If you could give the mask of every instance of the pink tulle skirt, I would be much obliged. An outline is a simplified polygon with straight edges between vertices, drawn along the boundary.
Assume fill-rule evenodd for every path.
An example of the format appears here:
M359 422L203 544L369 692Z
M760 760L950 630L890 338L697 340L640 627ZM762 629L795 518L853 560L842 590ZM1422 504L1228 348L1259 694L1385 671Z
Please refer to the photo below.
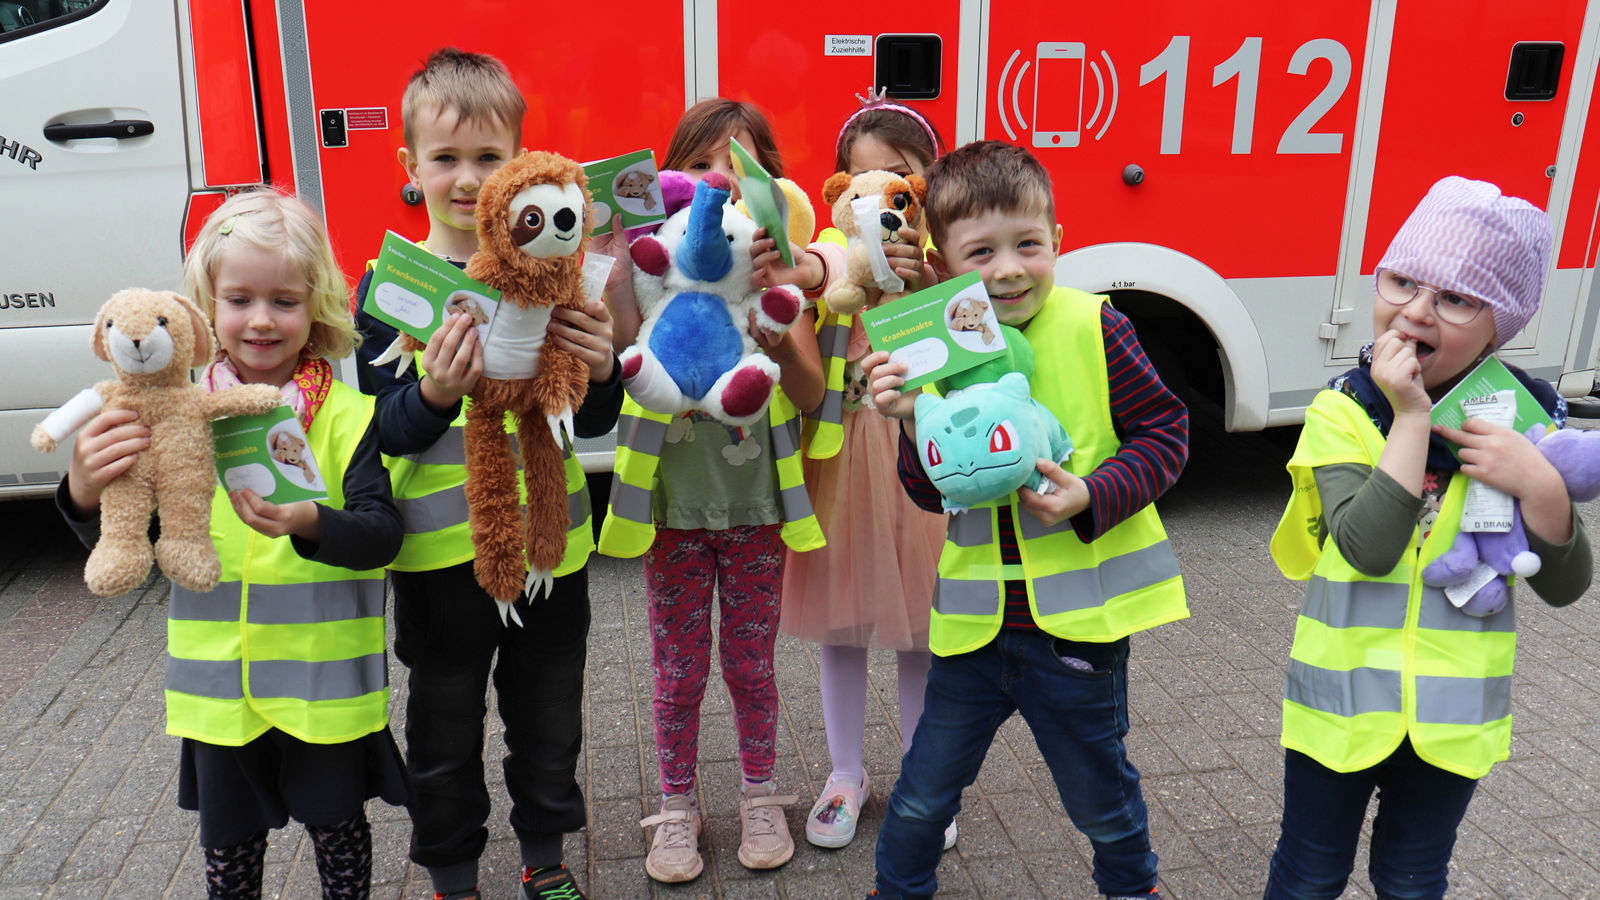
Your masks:
M842 451L830 459L804 461L806 485L828 543L823 549L803 553L787 552L779 630L806 640L835 645L906 650L927 648L930 606L945 529L945 516L918 509L906 495L895 472L900 424L865 407L844 414Z

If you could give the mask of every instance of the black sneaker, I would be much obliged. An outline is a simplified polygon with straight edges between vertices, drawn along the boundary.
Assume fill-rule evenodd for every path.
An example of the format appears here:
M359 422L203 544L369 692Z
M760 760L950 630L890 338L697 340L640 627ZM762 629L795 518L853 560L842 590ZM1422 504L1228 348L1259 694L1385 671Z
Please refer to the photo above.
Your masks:
M520 887L519 900L588 900L566 866L562 865L536 870L524 866Z
M481 900L481 896L478 889L476 887L467 890L452 892L448 894L440 892L435 892L434 896L434 900Z

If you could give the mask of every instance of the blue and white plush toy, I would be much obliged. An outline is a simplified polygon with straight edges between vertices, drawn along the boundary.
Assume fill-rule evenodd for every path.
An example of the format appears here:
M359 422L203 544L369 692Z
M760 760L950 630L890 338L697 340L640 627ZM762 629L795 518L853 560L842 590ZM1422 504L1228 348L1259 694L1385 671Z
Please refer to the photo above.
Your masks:
M764 416L779 374L778 366L762 352L748 331L751 312L761 329L782 334L800 317L802 296L789 285L762 291L751 288L753 268L749 250L758 226L729 202L731 191L728 179L713 171L699 180L690 206L671 215L655 235L638 238L630 247L635 265L635 297L643 320L637 341L620 356L623 386L643 408L671 416L697 409L733 427L752 424Z
M997 382L977 384L954 391L944 399L924 392L915 402L915 423L919 454L926 473L943 496L945 511L958 511L1005 496L1025 486L1044 494L1056 488L1035 467L1040 458L1065 462L1072 450L1071 441L1055 415L1032 397L1026 375L1015 371L1002 375Z

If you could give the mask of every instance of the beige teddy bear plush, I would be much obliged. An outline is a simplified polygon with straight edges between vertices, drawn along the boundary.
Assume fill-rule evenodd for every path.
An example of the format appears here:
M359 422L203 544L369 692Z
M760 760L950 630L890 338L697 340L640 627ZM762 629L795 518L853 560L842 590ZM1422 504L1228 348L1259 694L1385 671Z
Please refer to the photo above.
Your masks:
M925 245L927 236L923 208L927 190L925 181L918 175L901 176L881 170L869 170L853 176L846 172L834 173L823 185L823 198L832 208L833 224L849 238L846 271L842 277L836 276L824 291L823 297L830 311L851 316L864 308L904 296L905 291L885 294L873 272L868 248L886 243L902 243L899 230L906 225L915 229L917 246ZM877 198L877 222L859 222L851 202L862 197Z
M212 590L218 582L221 566L208 528L216 479L210 419L267 412L282 403L280 388L269 385L241 385L209 394L189 380L189 369L207 364L212 358L210 327L192 300L171 292L130 288L114 295L100 308L91 342L96 356L111 363L118 376L81 392L35 427L30 441L40 452L52 452L63 440L104 409L133 409L150 432L150 444L128 471L107 485L101 497L101 535L85 566L85 583L96 595L115 596L141 585L155 560L171 580L198 593ZM159 506L162 531L153 551L148 538L149 516Z

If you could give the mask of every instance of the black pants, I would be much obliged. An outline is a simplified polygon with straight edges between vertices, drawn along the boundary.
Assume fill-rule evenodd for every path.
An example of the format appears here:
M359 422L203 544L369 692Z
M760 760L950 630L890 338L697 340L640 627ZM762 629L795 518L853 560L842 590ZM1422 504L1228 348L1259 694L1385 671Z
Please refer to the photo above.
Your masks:
M476 584L471 561L440 571L392 573L395 598L396 655L410 670L406 734L412 823L411 860L429 869L437 887L445 873L470 877L486 844L490 801L484 777L484 723L487 683L492 667L508 753L502 764L512 804L509 820L521 844L524 865L545 866L562 862L562 835L586 825L585 803L574 773L581 746L583 683L590 616L586 569L554 580L553 595L516 602L524 627L503 624L493 600Z

